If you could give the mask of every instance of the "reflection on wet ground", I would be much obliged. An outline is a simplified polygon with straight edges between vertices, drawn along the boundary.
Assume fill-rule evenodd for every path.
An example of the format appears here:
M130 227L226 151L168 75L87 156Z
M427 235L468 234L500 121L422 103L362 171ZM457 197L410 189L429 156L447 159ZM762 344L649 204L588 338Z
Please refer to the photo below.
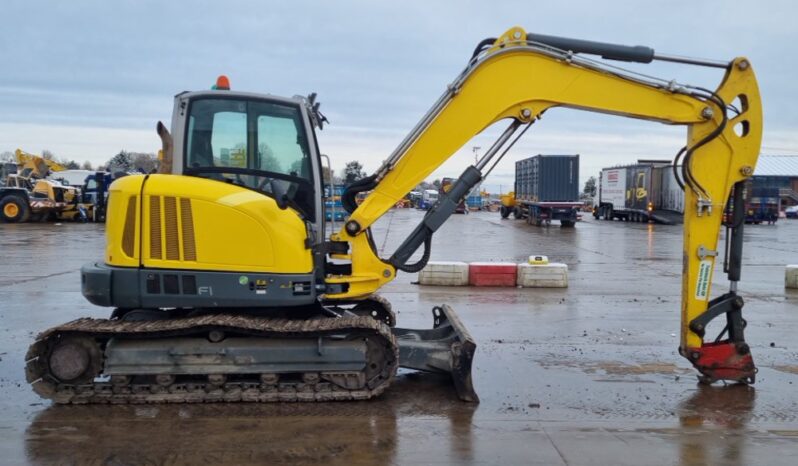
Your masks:
M753 387L741 385L718 387L700 386L696 393L679 406L679 418L684 434L680 436L680 460L682 464L747 464L744 452L746 428L751 419L756 393ZM716 428L723 432L723 441L718 443L717 434L711 431L701 431L702 427Z
M442 454L458 462L474 461L472 450L472 418L477 406L454 401L450 392L440 380L404 378L397 382L396 394L377 401L354 403L248 405L244 404L158 405L49 407L36 414L25 432L26 457L32 463L59 463L68 458L76 464L241 464L267 463L382 464L396 462L398 449L406 456L422 458L421 445L404 440L423 436L422 443L435 443ZM424 394L422 399L413 399L420 389Z
M430 308L445 302L453 306L478 342L473 381L483 403L475 406L458 402L446 378L404 372L380 399L358 403L259 405L168 405L56 407L42 402L24 384L22 357L36 332L79 316L106 316L108 310L91 306L80 296L78 269L83 262L101 258L102 230L94 225L28 225L22 240L17 233L0 235L0 333L0 463L9 464L483 464L792 465L798 449L798 353L793 344L798 326L798 294L783 289L783 262L798 262L798 222L747 229L742 291L746 297L747 337L760 370L755 388L742 386L699 386L689 363L677 355L682 231L678 227L585 221L572 230L534 227L482 213L455 217L434 237L433 260L522 260L534 253L569 265L569 288L532 290L418 287L414 275L402 275L382 292L393 303L401 327L430 327ZM397 211L374 228L375 241L388 256L421 217L417 211ZM728 285L716 270L714 286L717 294ZM34 250L40 261L30 262Z

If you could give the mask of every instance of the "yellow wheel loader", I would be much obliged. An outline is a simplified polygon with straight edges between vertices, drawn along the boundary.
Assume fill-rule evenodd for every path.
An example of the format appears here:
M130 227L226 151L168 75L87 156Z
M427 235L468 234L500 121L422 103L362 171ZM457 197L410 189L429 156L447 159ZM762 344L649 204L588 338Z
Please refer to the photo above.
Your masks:
M175 96L171 133L158 123L164 147L161 173L120 178L110 188L105 259L82 268L82 292L93 304L115 308L109 319L80 319L43 331L29 349L26 364L27 378L37 393L58 403L242 402L365 400L383 393L402 367L450 374L461 399L478 401L470 379L475 344L452 309L445 304L433 309L434 327L426 330L398 329L389 304L374 293L399 271L418 272L429 260L432 235L518 139L548 108L565 107L686 126L687 144L676 156L685 193L681 351L709 383L720 379L754 383L755 366L743 336L742 299L737 293L742 249L742 182L754 172L762 134L761 100L752 66L745 57L721 62L657 54L651 49L545 36L515 28L479 43L466 68L374 174L348 186L341 200L351 217L327 239L322 201L322 163L314 132L326 123L314 96L289 98L233 91L224 76L211 91L185 92ZM470 139L499 120L510 124L480 160L466 169L391 257L378 257L369 227ZM589 57L645 63L663 60L720 68L725 74L716 91L637 74ZM725 255L731 290L710 300L713 271L724 208L731 194L735 215L726 226L729 240ZM723 334L704 342L706 324L718 316L727 319ZM409 262L418 249L424 249L418 262Z

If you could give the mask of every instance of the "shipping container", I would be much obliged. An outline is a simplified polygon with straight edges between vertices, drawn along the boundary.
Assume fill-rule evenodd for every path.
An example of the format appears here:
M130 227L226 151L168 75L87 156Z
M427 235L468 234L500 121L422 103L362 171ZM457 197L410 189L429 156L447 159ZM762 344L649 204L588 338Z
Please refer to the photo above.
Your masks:
M536 225L550 224L552 220L559 220L562 227L573 227L578 219L578 211L582 204L579 200L579 154L574 155L539 155L516 162L515 181L515 189L512 195L502 196L501 217L506 218L512 213L516 219L526 218L528 223Z
M468 208L471 209L481 210L485 205L485 199L479 194L472 194L467 197L466 202Z
M515 189L516 199L533 202L571 202L579 200L579 154L575 155L539 155L522 160L516 162L515 183Z

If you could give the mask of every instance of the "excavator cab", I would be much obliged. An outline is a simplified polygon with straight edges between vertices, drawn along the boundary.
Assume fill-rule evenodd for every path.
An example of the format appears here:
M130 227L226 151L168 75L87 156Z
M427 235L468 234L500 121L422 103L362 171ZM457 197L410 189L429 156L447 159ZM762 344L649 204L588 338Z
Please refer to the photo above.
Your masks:
M320 164L313 133L301 100L260 97L227 91L213 91L178 95L177 100L180 107L186 107L184 112L177 112L173 124L173 134L184 130L177 161L173 165L173 173L208 178L241 186L273 198L281 206L291 206L308 222L318 225L320 205L318 201Z

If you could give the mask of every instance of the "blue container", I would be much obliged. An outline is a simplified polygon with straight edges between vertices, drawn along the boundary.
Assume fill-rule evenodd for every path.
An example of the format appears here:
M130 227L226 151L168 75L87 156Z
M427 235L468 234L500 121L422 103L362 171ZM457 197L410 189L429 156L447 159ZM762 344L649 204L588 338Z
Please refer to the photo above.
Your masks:
M466 203L469 208L482 208L483 206L483 199L481 196L477 195L472 195L474 196L468 196L466 200Z

